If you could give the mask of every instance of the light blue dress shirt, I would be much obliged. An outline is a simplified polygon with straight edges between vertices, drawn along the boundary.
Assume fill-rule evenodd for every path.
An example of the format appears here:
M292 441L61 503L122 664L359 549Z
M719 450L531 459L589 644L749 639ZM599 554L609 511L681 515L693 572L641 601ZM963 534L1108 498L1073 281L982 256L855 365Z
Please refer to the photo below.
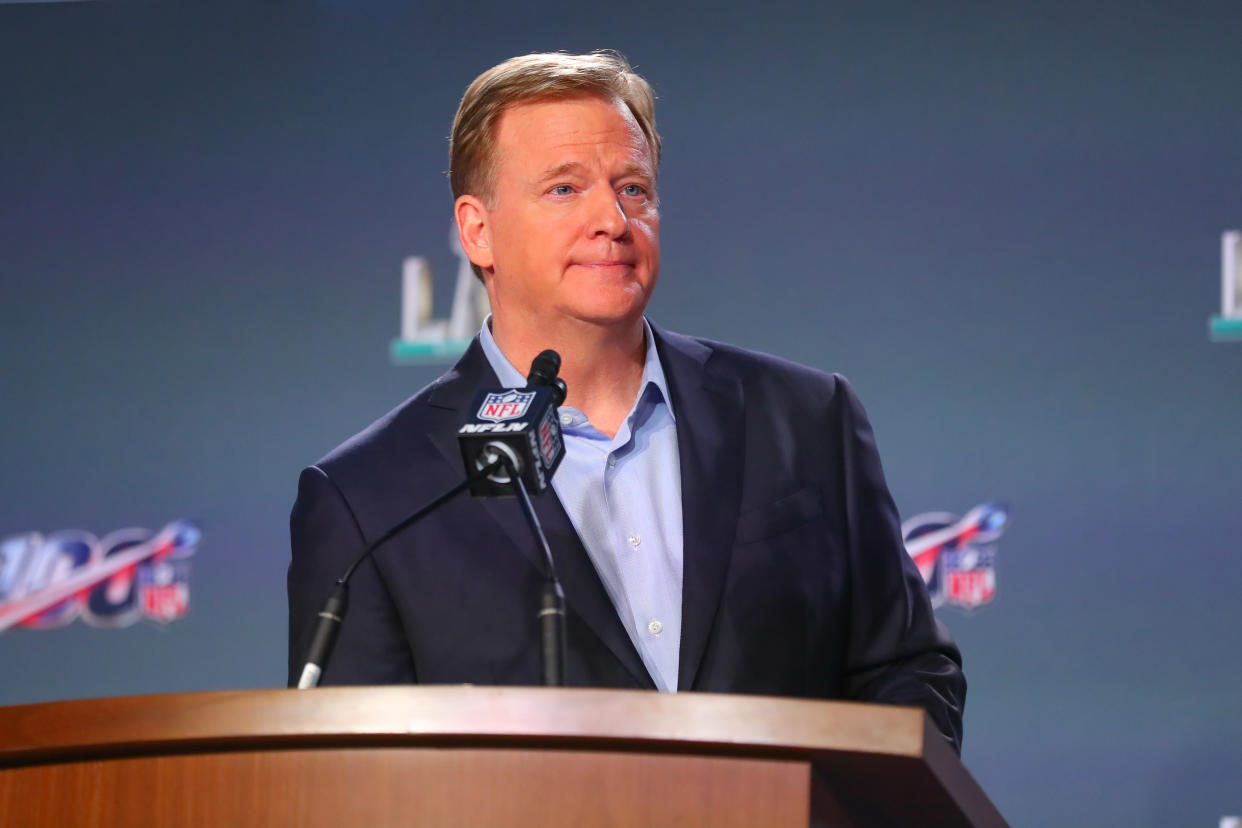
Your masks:
M680 471L674 413L650 326L643 320L647 353L636 403L612 439L593 427L581 410L562 405L559 412L565 444L565 456L553 479L553 488L584 545L621 620L658 689L672 693L677 688L682 610L683 532ZM481 347L503 387L525 387L527 378L505 358L490 333L490 316L480 331Z

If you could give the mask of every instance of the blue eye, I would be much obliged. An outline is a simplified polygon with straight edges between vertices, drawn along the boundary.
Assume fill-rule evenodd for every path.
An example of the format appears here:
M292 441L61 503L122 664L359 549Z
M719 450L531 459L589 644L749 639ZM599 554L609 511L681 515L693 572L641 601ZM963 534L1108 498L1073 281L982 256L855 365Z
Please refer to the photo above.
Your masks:
M641 185L633 184L624 186L623 193L628 196L641 196L645 194L645 190Z
M567 195L572 194L573 190L572 185L558 185L552 188L551 192L556 195Z

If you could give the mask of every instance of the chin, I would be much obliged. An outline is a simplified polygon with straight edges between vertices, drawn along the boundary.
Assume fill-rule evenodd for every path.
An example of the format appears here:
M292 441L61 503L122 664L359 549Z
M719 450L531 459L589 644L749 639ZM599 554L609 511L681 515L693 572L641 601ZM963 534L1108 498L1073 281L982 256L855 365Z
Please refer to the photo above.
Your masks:
M607 286L597 285L582 291L577 291L562 307L566 314L582 320L602 324L617 324L640 319L647 304L649 293L641 289L637 284L632 283L627 285Z
M565 309L566 315L591 324L608 326L634 323L641 319L645 308L645 303L629 302L624 304L618 303L605 304L601 303L583 303Z

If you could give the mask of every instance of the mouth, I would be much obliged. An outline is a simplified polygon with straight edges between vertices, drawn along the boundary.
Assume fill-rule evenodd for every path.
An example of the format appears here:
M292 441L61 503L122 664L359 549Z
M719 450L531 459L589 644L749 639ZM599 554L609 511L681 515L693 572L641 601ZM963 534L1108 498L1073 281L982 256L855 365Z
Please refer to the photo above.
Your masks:
M623 270L633 268L633 262L617 260L599 260L601 261L581 262L576 263L576 266L595 270L604 271Z

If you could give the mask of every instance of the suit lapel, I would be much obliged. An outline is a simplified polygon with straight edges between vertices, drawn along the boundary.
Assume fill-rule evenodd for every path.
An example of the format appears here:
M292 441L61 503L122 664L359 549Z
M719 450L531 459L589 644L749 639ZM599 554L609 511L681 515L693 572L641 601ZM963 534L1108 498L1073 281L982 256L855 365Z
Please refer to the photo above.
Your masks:
M605 645L643 687L654 688L654 684L630 638L621 623L614 607L568 516L554 492L546 492L531 498L549 543L570 613L577 615ZM453 423L460 423L467 407L481 388L498 386L499 382L476 337L457 365L439 381L428 400L429 405L456 413ZM523 552L542 573L546 567L542 553L537 549L518 504L510 498L479 500L482 510L501 526L515 546ZM458 474L464 474L455 426L427 434Z
M656 330L657 346L673 400L681 475L683 539L682 630L679 661L678 690L694 690L717 611L731 557L743 476L744 411L739 381L712 376L707 364L712 350L696 340Z

